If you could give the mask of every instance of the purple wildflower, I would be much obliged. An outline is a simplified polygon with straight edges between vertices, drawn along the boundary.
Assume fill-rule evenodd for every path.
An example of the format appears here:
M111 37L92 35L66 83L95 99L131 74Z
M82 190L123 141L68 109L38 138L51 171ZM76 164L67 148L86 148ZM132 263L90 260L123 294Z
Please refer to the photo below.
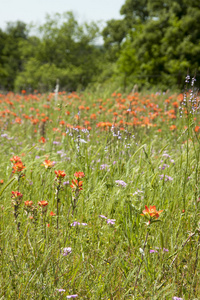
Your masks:
M62 144L61 143L57 141L53 141L53 144L58 145Z
M107 219L107 217L103 215L99 215L100 218Z
M65 256L69 255L72 251L71 247L67 247L63 249L63 256Z
M153 249L148 252L153 253L159 252L157 250L153 250Z
M126 184L123 180L116 180L115 182L119 185L117 186L121 186L126 187L127 186L127 182Z
M176 300L183 300L183 298L178 297L174 297L171 299Z
M169 167L169 165L165 164L163 164L161 168L161 166L158 168L163 170L164 170L164 169Z
M161 156L165 156L163 157L169 158L171 156L169 154L165 153Z
M72 295L69 295L65 298L69 299L78 297L78 295L76 294Z
M69 181L65 181L64 180L63 185L69 185Z
M57 289L58 292L65 292L67 290L63 289Z
M169 252L169 250L165 248L163 248L163 252Z
M103 164L100 166L100 170L105 170L105 169L109 171L109 165L105 164Z
M80 223L76 221L75 221L70 225L72 226L76 226L82 224Z
M80 223L76 221L74 221L71 225L71 226L75 226L80 225L87 226L87 223Z
M173 179L173 178L167 175L161 174L163 175L158 175L160 176L160 180L163 180L163 177L165 181L172 181Z
M143 193L144 192L138 189L137 190L134 194L133 192L133 196L139 194L139 193Z
M114 225L116 220L114 219L107 219L107 224L109 224Z

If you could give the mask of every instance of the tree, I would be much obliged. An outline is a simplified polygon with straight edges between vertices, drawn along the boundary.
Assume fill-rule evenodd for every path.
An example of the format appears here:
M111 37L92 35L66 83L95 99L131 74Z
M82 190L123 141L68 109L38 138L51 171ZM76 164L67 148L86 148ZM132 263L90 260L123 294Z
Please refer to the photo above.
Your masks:
M137 19L141 21L134 25L135 16L132 6L136 5L137 1L126 1L126 8L132 8L132 11L126 10L127 14L126 17L132 18L133 30L127 31L126 36L121 45L121 49L117 60L118 74L122 73L130 78L141 78L141 83L145 82L143 79L145 76L147 86L157 85L158 84L164 88L175 86L181 87L182 82L184 85L184 78L187 72L188 68L193 72L200 70L200 2L195 0L188 2L184 0L165 0L160 1L154 0L149 0L146 4L144 11L144 19L138 16ZM148 7L148 13L145 12Z
M47 15L46 22L39 29L41 38L38 40L32 37L26 43L22 42L21 55L26 61L24 65L24 70L16 77L15 86L18 90L26 85L33 89L38 88L38 84L43 91L46 90L53 90L57 77L59 80L61 89L74 90L80 86L83 88L97 76L100 72L102 65L100 62L103 60L103 55L102 50L94 45L94 42L99 33L99 29L95 23L79 25L71 11L63 14ZM31 51L32 51L32 55L30 56Z
M18 72L22 71L23 67L23 64L20 57L19 44L22 40L26 40L28 37L28 32L27 25L22 22L18 21L13 23L8 23L4 34L1 33L1 37L3 41L1 48L1 64L3 71L2 78L2 85L4 88L12 90L14 87L14 81L16 77Z
M149 14L148 5L147 7L148 1L149 0L126 0L124 5L122 6L120 10L120 14L123 15L126 21L128 28L132 28L134 25L135 24L140 23L144 23L148 18Z

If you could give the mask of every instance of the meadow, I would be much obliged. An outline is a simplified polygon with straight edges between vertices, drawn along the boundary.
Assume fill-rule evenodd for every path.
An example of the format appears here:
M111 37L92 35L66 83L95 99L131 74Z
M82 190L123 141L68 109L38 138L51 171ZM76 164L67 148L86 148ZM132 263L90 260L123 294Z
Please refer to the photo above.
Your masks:
M106 299L200 299L200 267L199 256L200 234L200 214L199 167L200 141L199 96L194 93L193 85L184 93L137 93L123 94L109 91L74 93L59 92L56 98L54 94L27 94L24 90L19 94L0 94L0 125L1 129L0 184L0 299Z

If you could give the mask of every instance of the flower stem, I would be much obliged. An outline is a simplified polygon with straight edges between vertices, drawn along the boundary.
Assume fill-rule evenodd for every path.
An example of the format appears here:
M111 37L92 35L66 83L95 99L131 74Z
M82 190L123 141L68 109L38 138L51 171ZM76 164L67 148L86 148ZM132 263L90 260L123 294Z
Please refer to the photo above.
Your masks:
M141 261L137 274L134 287L134 291L136 288L138 279L141 268L143 262L144 256L144 251L146 247L147 243L148 235L149 235L149 231L148 229L146 236L144 244L143 249L141 260Z

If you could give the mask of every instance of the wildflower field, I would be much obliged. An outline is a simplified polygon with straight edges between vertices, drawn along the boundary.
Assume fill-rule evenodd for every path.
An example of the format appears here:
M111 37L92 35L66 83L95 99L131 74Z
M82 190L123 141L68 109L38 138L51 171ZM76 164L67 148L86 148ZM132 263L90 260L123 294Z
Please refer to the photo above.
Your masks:
M126 95L104 91L102 93L86 92L81 94L60 92L56 98L54 94L27 94L25 90L20 94L0 94L0 126L1 130L0 187L0 299L137 299L200 299L200 264L199 260L200 230L200 188L199 184L200 170L199 164L200 148L199 134L200 130L199 105L199 97L193 92L193 82L190 91L182 94L147 94L133 93Z

